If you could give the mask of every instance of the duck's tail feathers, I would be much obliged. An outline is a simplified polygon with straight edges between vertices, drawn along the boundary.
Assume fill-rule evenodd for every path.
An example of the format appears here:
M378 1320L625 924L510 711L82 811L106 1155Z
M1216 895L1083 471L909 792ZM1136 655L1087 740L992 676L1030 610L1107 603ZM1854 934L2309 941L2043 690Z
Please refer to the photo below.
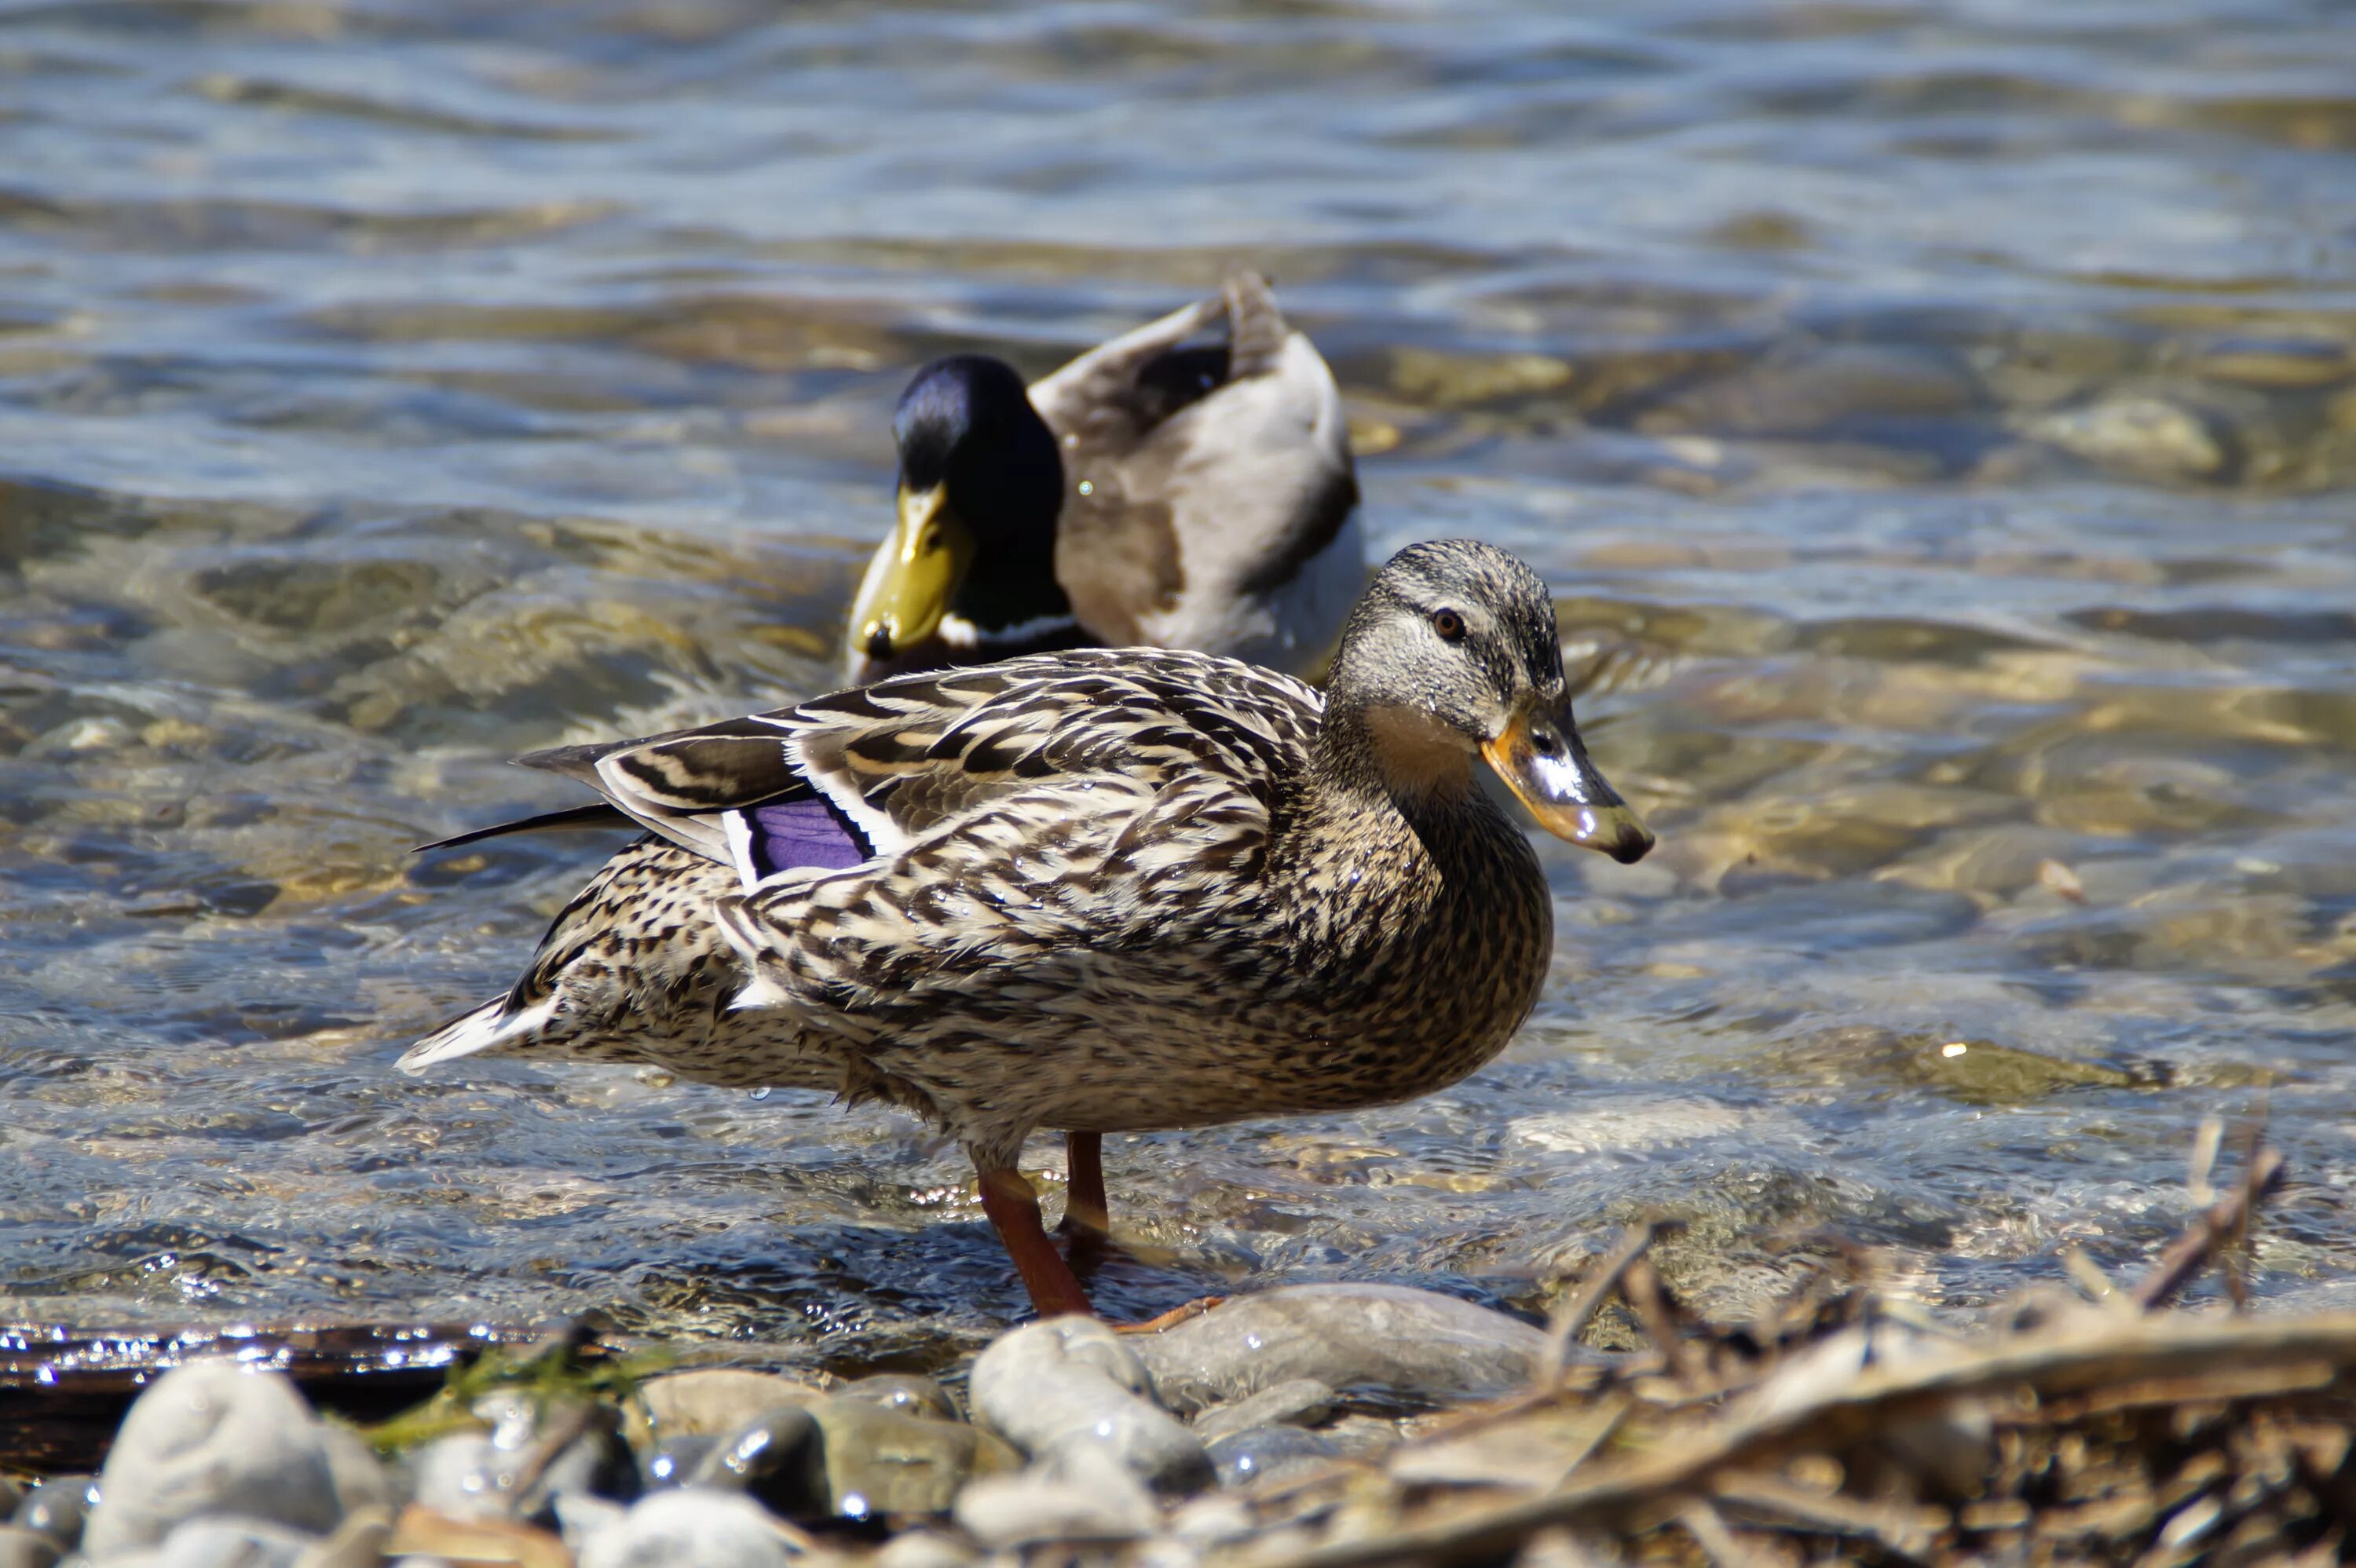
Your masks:
M509 997L500 997L462 1014L415 1043L397 1060L396 1066L406 1073L416 1074L442 1061L497 1051L539 1030L550 1020L555 1004L552 997L519 1011L509 1011Z

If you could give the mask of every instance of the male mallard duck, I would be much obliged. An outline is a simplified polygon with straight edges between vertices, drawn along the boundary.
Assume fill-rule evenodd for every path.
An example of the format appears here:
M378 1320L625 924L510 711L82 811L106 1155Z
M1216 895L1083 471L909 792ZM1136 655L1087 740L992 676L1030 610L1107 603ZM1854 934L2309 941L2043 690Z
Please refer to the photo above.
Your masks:
M1330 370L1304 335L1290 329L1262 278L1246 272L1228 279L1222 298L1193 304L1097 347L1026 390L1012 368L987 356L952 356L925 367L902 396L894 424L900 457L897 528L873 556L854 602L845 641L847 678L861 684L893 674L1076 646L1149 645L1199 649L1303 673L1329 650L1367 574L1356 484L1339 395ZM1182 346L1225 314L1227 343L1189 349Z
M478 1051L639 1058L721 1084L821 1087L903 1105L958 1136L980 1171L984 1207L1042 1313L1087 1309L1080 1287L1046 1237L1018 1156L1036 1127L1101 1135L1393 1103L1451 1084L1493 1058L1533 1006L1550 959L1548 887L1526 838L1476 784L1473 757L1483 756L1550 832L1632 862L1653 839L1588 761L1570 710L1549 594L1523 562L1478 542L1410 546L1379 571L1347 622L1325 691L1233 659L1158 648L1075 651L908 677L701 729L524 759L581 779L651 832L620 855L559 915L516 987L416 1044L400 1061L409 1071Z

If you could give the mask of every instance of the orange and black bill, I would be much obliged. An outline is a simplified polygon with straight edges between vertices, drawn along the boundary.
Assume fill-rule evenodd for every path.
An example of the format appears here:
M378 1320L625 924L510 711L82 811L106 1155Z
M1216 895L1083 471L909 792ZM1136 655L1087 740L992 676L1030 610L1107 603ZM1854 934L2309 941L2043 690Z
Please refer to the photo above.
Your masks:
M1567 841L1602 852L1624 865L1641 859L1655 845L1654 836L1592 765L1565 703L1558 714L1529 708L1517 714L1498 736L1483 745L1483 753L1496 773L1546 829Z

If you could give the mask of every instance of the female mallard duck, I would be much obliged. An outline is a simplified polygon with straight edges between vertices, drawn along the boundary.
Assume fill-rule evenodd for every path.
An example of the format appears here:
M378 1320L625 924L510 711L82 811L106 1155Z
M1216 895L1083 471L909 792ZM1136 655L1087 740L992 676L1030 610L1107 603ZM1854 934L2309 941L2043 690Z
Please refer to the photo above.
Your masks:
M916 670L1076 646L1150 645L1198 649L1302 673L1328 652L1365 579L1365 544L1345 422L1332 373L1305 336L1290 329L1262 278L1241 273L1227 280L1222 299L1197 303L1100 346L1028 389L1004 363L980 355L944 357L917 373L896 409L899 526L875 552L856 597L846 635L845 667L854 684ZM1225 314L1229 332L1225 345L1182 347Z
M638 1058L722 1084L816 1086L899 1104L958 1136L980 1174L983 1204L1041 1313L1087 1309L1080 1287L1046 1237L1018 1156L1036 1127L1101 1135L1393 1103L1451 1084L1493 1058L1533 1007L1551 954L1551 899L1530 844L1477 784L1472 758L1483 755L1550 832L1632 862L1653 839L1588 761L1572 717L1547 591L1520 560L1477 542L1411 546L1381 569L1347 622L1325 691L1233 659L1158 649L1076 651L909 677L701 729L525 759L581 779L648 829L561 912L517 987L414 1045L400 1063L409 1071L478 1051Z

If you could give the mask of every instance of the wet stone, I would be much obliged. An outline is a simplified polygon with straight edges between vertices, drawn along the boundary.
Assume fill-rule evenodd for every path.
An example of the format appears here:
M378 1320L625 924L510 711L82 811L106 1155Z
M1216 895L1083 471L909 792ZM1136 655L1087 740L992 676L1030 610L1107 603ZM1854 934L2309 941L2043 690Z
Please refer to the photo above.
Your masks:
M2041 415L2029 422L2026 433L2091 463L2138 475L2163 478L2207 478L2224 467L2226 452L2201 417L2191 410L2157 397L2139 395L2111 398L2083 407Z
M21 1526L10 1525L0 1528L0 1568L51 1568L61 1557L61 1550L58 1542L46 1535Z
M950 1421L961 1419L945 1390L931 1378L913 1374L884 1373L852 1380L835 1392L834 1398L872 1403L903 1414Z
M24 1495L24 1488L15 1481L4 1476L0 1476L0 1513L12 1516L21 1502Z
M26 1491L12 1514L11 1523L50 1540L62 1550L71 1550L80 1542L91 1507L91 1494L97 1477L87 1475L68 1475L49 1477Z
M1296 1426L1270 1424L1251 1427L1229 1433L1212 1441L1207 1447L1221 1486L1242 1486L1319 1467L1341 1456L1343 1450L1325 1436Z
M817 1419L806 1406L780 1405L752 1420L714 1445L684 1482L686 1488L739 1493L753 1499L781 1518L811 1518L830 1512L822 1435Z
M680 1488L655 1493L637 1503L619 1521L590 1537L578 1555L579 1568L782 1568L793 1559L778 1529L759 1505L744 1496L706 1488Z
M1210 1467L1200 1440L1154 1402L1154 1382L1136 1350L1102 1323L1075 1316L1026 1325L999 1339L976 1360L969 1383L978 1417L1033 1457L1045 1459L1073 1449L1101 1448L1157 1489L1189 1490L1209 1479Z
M642 1467L643 1481L648 1489L682 1485L712 1452L721 1445L722 1438L701 1435L682 1435L664 1439L647 1452Z
M274 1371L248 1372L225 1360L201 1360L172 1370L141 1394L126 1417L100 1476L100 1502L91 1516L82 1544L95 1558L155 1545L183 1520L223 1514L321 1533L334 1528L339 1518L334 1475L319 1425L290 1380Z
M841 1518L947 1513L959 1488L975 1471L1010 1471L1019 1467L1020 1457L999 1438L968 1425L911 1414L848 1396L828 1401L811 1409L822 1435L825 1514Z
M812 1402L825 1395L821 1389L779 1374L730 1368L714 1368L675 1372L646 1381L640 1390L648 1417L659 1439L683 1435L723 1436L783 1404Z
M1159 1510L1147 1489L1108 1447L1066 1444L1050 1459L1019 1474L978 1478L958 1495L954 1509L957 1522L986 1548L1001 1549L1044 1541L1117 1541L1132 1539L1151 1531L1159 1521Z
M1291 1379L1238 1401L1205 1413L1193 1423L1194 1431L1208 1445L1226 1436L1258 1427L1284 1424L1312 1424L1328 1415L1337 1394L1332 1387L1315 1379Z
M1151 1373L1152 1385L1172 1408L1189 1413L1244 1397L1293 1380L1312 1379L1333 1388L1370 1386L1418 1397L1449 1400L1493 1396L1525 1382L1547 1342L1543 1332L1497 1312L1436 1293L1397 1286L1336 1284L1287 1286L1233 1300L1158 1335L1141 1338L1135 1353Z
M174 1529L157 1552L146 1560L145 1568L293 1568L319 1543L315 1537L252 1519L228 1517L194 1518Z
M391 1474L365 1439L348 1428L321 1424L320 1436L333 1480L337 1505L346 1516L365 1509L396 1509L400 1501Z

